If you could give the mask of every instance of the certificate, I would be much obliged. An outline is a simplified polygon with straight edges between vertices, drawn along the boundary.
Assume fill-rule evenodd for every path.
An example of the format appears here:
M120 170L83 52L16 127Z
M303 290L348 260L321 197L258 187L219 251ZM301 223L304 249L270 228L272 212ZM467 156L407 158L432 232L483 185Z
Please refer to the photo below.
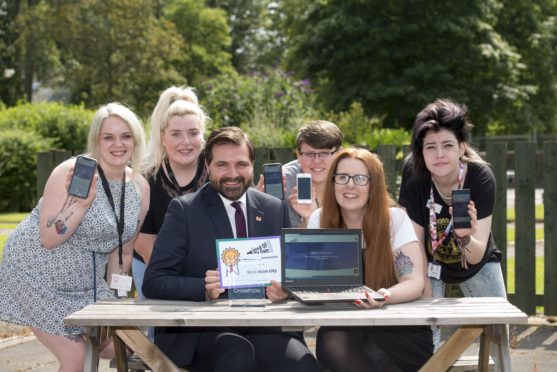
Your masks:
M270 237L264 237L233 239L222 239L216 240L216 246L220 277L220 283L222 288L236 288L262 286L266 286L270 285L271 280L281 283L281 261L280 236L272 236Z

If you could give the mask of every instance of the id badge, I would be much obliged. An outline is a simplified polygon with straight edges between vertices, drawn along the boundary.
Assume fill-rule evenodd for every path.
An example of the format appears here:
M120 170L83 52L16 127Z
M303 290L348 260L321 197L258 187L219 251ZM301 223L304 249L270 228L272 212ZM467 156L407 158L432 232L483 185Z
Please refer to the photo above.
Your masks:
M112 276L110 286L111 289L115 289L119 291L118 294L123 293L120 291L124 291L126 292L131 290L132 282L132 277L124 274L112 274Z
M441 276L441 265L440 265L435 262L430 262L428 265L428 277L432 278L437 279L439 280Z

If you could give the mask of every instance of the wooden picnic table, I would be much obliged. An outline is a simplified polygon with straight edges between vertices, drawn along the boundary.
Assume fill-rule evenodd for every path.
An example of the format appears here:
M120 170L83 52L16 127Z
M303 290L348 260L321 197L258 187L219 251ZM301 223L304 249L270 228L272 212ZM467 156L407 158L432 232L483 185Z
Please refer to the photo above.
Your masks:
M122 300L97 302L63 319L66 325L87 326L87 350L84 371L97 371L99 337L108 327L115 340L117 371L127 371L127 359L124 345L128 346L149 366L155 371L175 371L179 370L145 335L140 329L149 326L180 327L222 327L279 326L288 331L317 326L371 326L442 325L459 326L457 330L431 358L423 367L422 371L446 371L479 336L480 344L478 370L487 371L489 360L490 342L496 349L502 371L511 371L508 343L508 333L506 325L527 323L528 316L503 298L490 297L474 298L459 298L423 299L407 303L385 306L379 309L363 310L349 304L330 304L306 305L293 301L274 304L266 301L265 306L230 306L230 300L207 302L192 302L153 300Z

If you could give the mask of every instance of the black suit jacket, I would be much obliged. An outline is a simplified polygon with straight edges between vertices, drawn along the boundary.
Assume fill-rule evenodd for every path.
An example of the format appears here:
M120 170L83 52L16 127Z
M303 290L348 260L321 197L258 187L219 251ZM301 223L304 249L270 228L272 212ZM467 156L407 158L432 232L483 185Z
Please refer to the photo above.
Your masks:
M198 191L172 200L168 207L164 222L155 242L151 259L145 273L142 291L147 298L174 300L205 301L205 274L207 270L214 270L218 268L215 239L234 238L232 228L223 203L217 192L211 185L207 184ZM249 187L246 198L248 233L250 237L280 235L282 227L289 227L288 211L285 202ZM178 327L174 328L157 328L155 340L158 347L164 352L180 367L191 363L197 340L202 329L196 328Z

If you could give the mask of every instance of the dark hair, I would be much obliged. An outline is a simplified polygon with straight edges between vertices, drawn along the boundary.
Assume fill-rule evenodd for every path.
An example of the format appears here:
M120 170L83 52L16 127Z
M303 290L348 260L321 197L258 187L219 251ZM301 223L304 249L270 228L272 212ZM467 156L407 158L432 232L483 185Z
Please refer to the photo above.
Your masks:
M474 126L467 115L468 110L466 106L447 99L438 99L429 104L417 114L412 130L412 134L411 155L409 159L414 175L418 176L429 175L422 152L423 148L423 139L429 131L438 132L442 129L450 130L455 136L459 144L463 143L467 144L462 161L482 161L477 152L468 145L470 140L470 134Z
M298 151L301 151L302 144L305 143L316 149L326 149L335 147L340 148L344 137L341 131L334 123L323 120L316 120L309 122L300 129L297 135L296 142L296 147Z
M210 164L213 158L212 149L215 145L219 145L230 144L240 146L244 143L248 146L250 160L253 164L255 158L255 154L253 146L247 135L242 130L237 127L229 126L231 127L224 127L213 130L210 134L205 145L205 155L207 164Z

